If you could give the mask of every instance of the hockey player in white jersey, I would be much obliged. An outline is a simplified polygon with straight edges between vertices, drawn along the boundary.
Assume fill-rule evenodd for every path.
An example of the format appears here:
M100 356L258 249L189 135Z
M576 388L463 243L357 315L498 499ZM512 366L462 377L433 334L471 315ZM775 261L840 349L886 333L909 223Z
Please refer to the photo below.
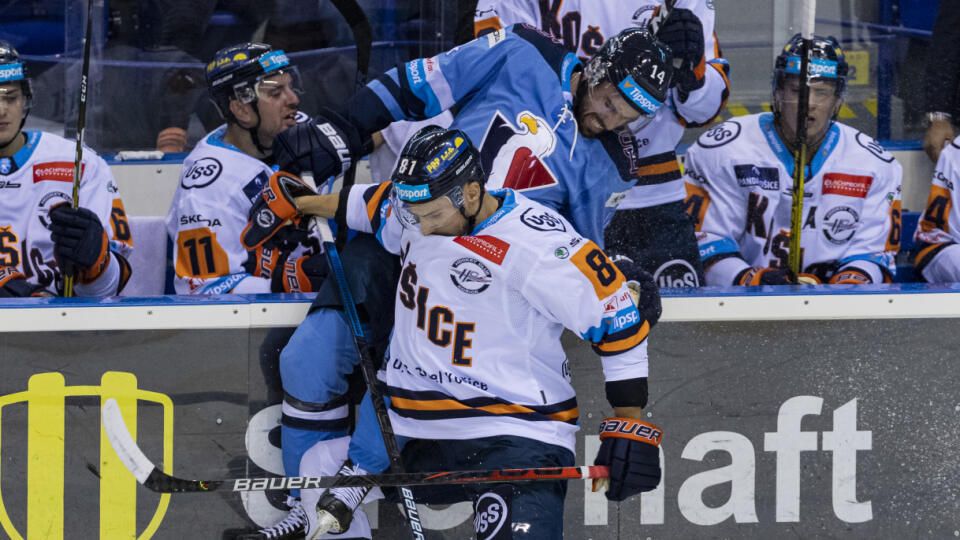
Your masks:
M299 96L302 91L298 72L282 50L272 50L268 44L245 43L219 50L205 70L210 97L227 123L204 137L184 161L179 183L166 219L166 227L174 246L175 289L178 294L204 294L294 292L315 291L326 270L324 258L309 256L320 253L320 243L301 227L289 226L270 244L250 253L241 245L240 236L247 222L250 208L276 167L271 148L274 136L307 116L298 112Z
M294 217L293 206L306 214L330 217L344 203L349 227L375 234L386 250L400 255L402 268L396 292L395 326L385 363L384 388L390 400L390 420L403 445L406 464L412 470L458 470L479 468L572 466L578 411L560 336L565 326L591 342L603 361L607 397L618 416L605 422L625 425L623 432L603 431L596 464L612 466L609 499L619 501L660 484L659 451L660 429L639 420L647 395L647 335L660 314L659 297L652 279L636 286L636 301L619 269L593 242L580 236L562 216L510 189L486 191L480 154L462 131L430 126L417 133L405 146L391 183L354 186L346 196L312 196L306 186L291 176L277 185L281 192L264 198L264 206L279 214L275 221ZM497 485L465 490L452 496L474 501L479 516L491 501L502 500L506 509L494 523L475 520L479 538L511 538L516 524L532 539L562 538L564 483L542 482L526 485ZM383 471L389 465L368 397L362 404L344 475ZM318 519L310 534L347 527L354 509L367 493L362 489L337 489L323 495L317 503ZM320 494L304 491L304 507ZM416 491L429 497L437 493Z
M653 275L660 286L699 286L702 281L702 270L692 224L683 207L685 192L675 151L686 127L700 127L712 121L722 109L729 94L728 63L722 57L714 29L715 13L713 3L705 0L678 0L659 29L657 39L669 46L675 57L683 61L674 74L674 85L669 94L668 106L660 109L651 121L630 126L635 140L630 152L631 168L640 180L618 203L617 211L605 232L605 250L613 255L626 255ZM481 0L477 5L474 22L475 36L483 35L514 23L528 23L562 40L566 48L584 59L596 53L606 39L629 27L646 27L663 5L658 0L568 0L561 2L539 2L535 0Z
M933 176L928 200L925 211L914 234L914 239L919 245L914 256L915 271L926 281L931 283L960 282L960 211L960 156L960 138L956 138L941 151Z
M697 224L699 246L708 285L773 285L790 283L786 273L790 231L793 158L797 114L801 37L794 36L776 59L773 83L773 112L735 118L704 133L688 151L685 166L688 195L686 205ZM807 124L808 156L801 233L801 283L888 283L895 272L894 256L900 245L901 165L871 137L835 120L844 95L848 66L837 40L815 36L812 49L810 96Z
M75 209L71 207L76 151L76 143L50 133L22 129L30 109L33 91L26 67L16 50L8 42L0 41L0 194L0 297L52 296L61 294L64 274L74 275L76 296L104 296L118 294L128 281L132 270L127 260L134 244L118 187L105 161L89 148L84 147L78 196L80 206Z

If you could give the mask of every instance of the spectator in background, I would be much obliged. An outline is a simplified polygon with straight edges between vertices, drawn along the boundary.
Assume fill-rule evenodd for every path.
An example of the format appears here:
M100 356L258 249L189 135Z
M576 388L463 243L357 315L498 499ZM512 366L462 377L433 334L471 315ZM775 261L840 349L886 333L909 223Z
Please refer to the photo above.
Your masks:
M955 137L953 120L960 112L960 3L950 0L941 0L934 27L932 42L928 50L928 54L924 84L927 126L923 142L923 149L932 162L937 163L942 149Z

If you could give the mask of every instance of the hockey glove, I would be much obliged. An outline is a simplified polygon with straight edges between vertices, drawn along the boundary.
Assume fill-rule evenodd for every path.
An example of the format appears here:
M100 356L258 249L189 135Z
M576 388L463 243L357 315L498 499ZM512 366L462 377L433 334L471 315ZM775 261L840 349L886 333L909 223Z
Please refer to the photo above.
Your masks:
M605 496L612 501L621 501L633 495L655 489L660 484L661 474L659 447L663 432L656 426L633 418L605 418L601 423L599 433L601 445L594 464L608 466L610 470L609 477L609 486Z
M641 269L632 259L623 255L614 255L610 258L627 279L627 286L633 298L641 317L649 323L650 329L655 325L662 313L662 307L659 289L651 274Z
M664 22L657 36L658 40L669 46L675 58L682 59L681 67L675 72L673 83L677 89L681 104L687 100L689 93L702 87L704 83L706 64L704 53L704 41L702 24L695 14L691 10L680 8L675 8Z
M274 235L288 221L298 217L299 213L295 205L294 199L301 196L316 195L313 189L297 176L281 171L273 173L249 212L247 224L241 235L241 241L246 250L255 250Z
M23 297L28 297L32 296L45 297L54 296L54 294L46 291L42 285L29 283L25 276L12 266L0 267L0 298Z
M300 174L306 170L312 171L317 186L331 177L338 176L348 170L350 166L364 155L365 148L372 148L370 137L362 137L359 131L344 118L333 110L324 108L321 115L316 116L312 121L297 124L277 135L274 142L273 150L280 170Z
M110 261L109 242L105 231L98 216L88 209L80 207L75 209L65 202L51 208L49 215L51 222L51 238L54 244L54 256L63 274L76 277L80 283L86 284L95 281L107 267Z
M785 271L779 268L772 267L760 268L753 267L744 270L735 277L732 284L736 286L786 285L792 284Z
M860 285L873 283L872 278L867 274L861 270L853 267L848 267L843 269L832 277L829 282L829 284L856 284Z
M292 293L297 292L317 292L326 276L328 269L325 256L321 254L309 256L304 256L292 260L288 259L284 266L282 280L282 292Z

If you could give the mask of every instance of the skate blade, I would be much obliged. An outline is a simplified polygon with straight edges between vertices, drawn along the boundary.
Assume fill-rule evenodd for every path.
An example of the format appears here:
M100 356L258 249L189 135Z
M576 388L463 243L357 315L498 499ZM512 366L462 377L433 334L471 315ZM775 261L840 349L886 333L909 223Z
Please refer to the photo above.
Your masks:
M325 533L330 532L338 533L342 532L339 521L331 514L325 510L317 510L317 529L310 538L310 540L315 540Z

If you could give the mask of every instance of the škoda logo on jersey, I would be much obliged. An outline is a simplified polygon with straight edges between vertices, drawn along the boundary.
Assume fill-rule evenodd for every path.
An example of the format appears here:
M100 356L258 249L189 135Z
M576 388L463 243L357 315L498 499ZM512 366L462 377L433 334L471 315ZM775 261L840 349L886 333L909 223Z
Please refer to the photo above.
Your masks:
M26 478L26 487L9 481L2 484L8 496L0 495L0 523L8 539L41 538L53 540L78 537L75 530L82 522L85 531L91 528L89 515L73 515L79 504L65 504L64 493L90 495L81 490L96 478L85 469L68 467L67 455L87 457L100 467L88 462L88 468L99 480L99 538L128 538L149 539L155 535L168 507L170 494L162 494L148 523L138 533L137 520L137 482L116 455L99 426L99 414L95 415L97 425L94 432L84 424L85 432L102 433L95 440L100 459L92 448L82 448L84 437L73 438L77 423L84 415L67 414L69 400L97 395L102 402L112 397L119 403L128 426L136 434L138 401L152 402L161 406L164 426L173 426L173 403L166 394L137 389L137 378L131 373L107 372L102 375L99 386L67 386L61 373L49 372L31 375L25 391L0 396L0 427L5 428L3 440L15 442L0 446L5 472L16 467L26 467L19 475ZM173 432L163 428L163 471L172 474ZM26 447L26 459L13 460L19 449L16 440L21 448ZM25 509L26 516L8 513L7 502L13 510ZM25 426L26 433L13 431L14 426ZM66 533L65 521L69 523L71 534ZM2 422L2 413L7 413L7 423Z
M33 180L35 184L42 181L52 181L73 182L74 172L74 163L70 162L63 161L59 162L49 162L36 164L33 168ZM81 164L81 178L85 169L85 164Z

